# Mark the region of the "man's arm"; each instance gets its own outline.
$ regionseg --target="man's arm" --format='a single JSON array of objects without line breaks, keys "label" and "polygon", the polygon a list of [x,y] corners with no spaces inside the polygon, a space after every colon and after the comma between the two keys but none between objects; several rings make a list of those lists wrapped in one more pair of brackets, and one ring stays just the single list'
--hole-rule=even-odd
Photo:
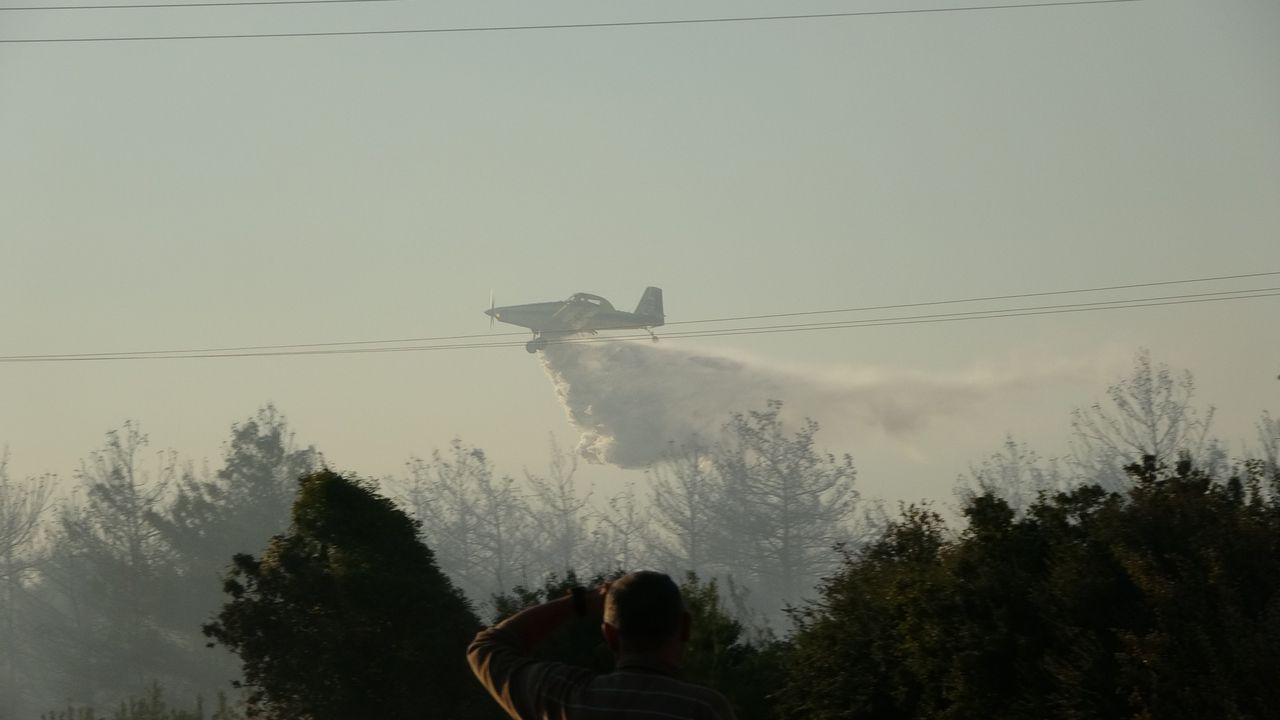
[{"label": "man's arm", "polygon": [[[479,632],[468,649],[467,656],[473,672],[494,698],[513,718],[532,717],[538,700],[548,694],[545,685],[564,685],[570,678],[559,676],[568,674],[549,663],[536,663],[530,655],[531,650],[577,616],[574,598],[567,595],[524,610],[493,627]],[[585,617],[597,620],[602,618],[606,586],[585,591]],[[590,676],[586,670],[571,670],[572,675]]]},{"label": "man's arm", "polygon": [[528,652],[554,634],[559,628],[570,623],[577,615],[574,600],[571,596],[564,596],[523,610],[500,623],[499,627],[503,627],[519,637],[524,651]]}]

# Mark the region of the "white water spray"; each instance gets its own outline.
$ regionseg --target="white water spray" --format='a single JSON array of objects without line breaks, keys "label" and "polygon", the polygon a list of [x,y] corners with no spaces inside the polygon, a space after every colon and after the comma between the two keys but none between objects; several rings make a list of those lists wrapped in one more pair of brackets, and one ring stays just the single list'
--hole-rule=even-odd
[{"label": "white water spray", "polygon": [[994,386],[1011,384],[1008,377],[978,376],[950,379],[866,371],[792,371],[760,362],[660,345],[627,342],[552,344],[542,353],[542,362],[571,421],[582,432],[577,451],[590,462],[613,464],[622,467],[644,467],[660,459],[670,442],[682,443],[694,438],[715,439],[732,413],[763,409],[770,398],[784,402],[784,420],[811,417],[824,424],[883,433],[903,439],[934,417],[960,412],[990,393]]}]

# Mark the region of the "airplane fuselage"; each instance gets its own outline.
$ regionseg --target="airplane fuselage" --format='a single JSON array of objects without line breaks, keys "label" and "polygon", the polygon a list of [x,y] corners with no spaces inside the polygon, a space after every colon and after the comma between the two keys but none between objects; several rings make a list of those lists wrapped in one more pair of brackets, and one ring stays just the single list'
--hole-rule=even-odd
[{"label": "airplane fuselage", "polygon": [[545,302],[494,308],[493,317],[499,321],[531,329],[536,333],[563,332],[588,332],[607,329],[639,329],[663,325],[661,319],[642,317],[629,312],[601,308],[583,303],[569,302]]},{"label": "airplane fuselage", "polygon": [[534,340],[527,346],[531,353],[544,346],[548,336],[561,336],[617,329],[650,329],[664,324],[661,289],[647,288],[635,313],[615,309],[609,301],[599,296],[586,293],[578,293],[564,301],[534,303],[490,308],[484,313],[496,320],[530,329],[534,334]]}]

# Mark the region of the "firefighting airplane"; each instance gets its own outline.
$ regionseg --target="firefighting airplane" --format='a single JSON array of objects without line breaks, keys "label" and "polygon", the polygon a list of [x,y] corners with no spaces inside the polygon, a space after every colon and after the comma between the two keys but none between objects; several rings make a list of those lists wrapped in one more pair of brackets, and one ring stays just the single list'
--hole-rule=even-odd
[{"label": "firefighting airplane", "polygon": [[498,307],[491,306],[485,313],[491,318],[490,324],[495,320],[527,328],[533,331],[535,337],[525,345],[529,354],[543,349],[550,340],[586,333],[594,334],[601,330],[626,329],[645,329],[657,341],[651,328],[664,325],[662,289],[655,287],[647,287],[634,312],[616,310],[609,301],[597,295],[586,293],[576,293],[567,300]]}]

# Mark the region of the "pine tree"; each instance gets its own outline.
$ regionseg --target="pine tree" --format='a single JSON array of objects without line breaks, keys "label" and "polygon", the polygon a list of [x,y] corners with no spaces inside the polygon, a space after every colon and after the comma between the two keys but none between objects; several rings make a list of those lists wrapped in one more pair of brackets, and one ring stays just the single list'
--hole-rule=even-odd
[{"label": "pine tree", "polygon": [[814,447],[819,425],[810,419],[791,433],[781,419],[782,402],[770,401],[765,410],[733,415],[725,429],[727,438],[715,452],[715,467],[723,485],[724,507],[719,511],[726,536],[734,538],[735,554],[726,559],[734,577],[751,579],[762,602],[776,611],[785,603],[797,601],[838,559],[834,547],[849,540],[858,496],[853,486],[855,470],[848,454],[839,459]]}]

